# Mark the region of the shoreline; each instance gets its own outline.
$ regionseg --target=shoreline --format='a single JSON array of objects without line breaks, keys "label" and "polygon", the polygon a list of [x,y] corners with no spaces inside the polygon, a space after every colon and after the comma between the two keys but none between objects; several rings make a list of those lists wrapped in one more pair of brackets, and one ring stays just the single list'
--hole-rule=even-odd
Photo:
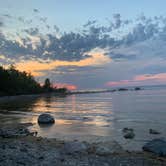
[{"label": "shoreline", "polygon": [[93,165],[97,166],[104,165],[110,165],[119,166],[124,164],[128,165],[143,166],[160,166],[166,164],[166,157],[159,157],[151,153],[142,151],[143,152],[129,152],[125,150],[115,141],[100,142],[96,143],[91,143],[84,141],[83,142],[76,140],[69,141],[61,140],[54,138],[47,138],[37,137],[34,132],[30,132],[27,128],[34,124],[28,123],[24,124],[19,124],[3,126],[1,129],[1,131],[4,127],[4,131],[9,132],[6,136],[1,134],[0,141],[0,165],[9,165],[7,166],[14,165],[52,165],[52,162],[59,166],[65,166],[69,165],[73,166],[84,165],[90,166]]},{"label": "shoreline", "polygon": [[50,96],[53,96],[51,95],[56,96],[60,96],[58,97],[69,95],[67,94],[58,93],[50,92],[52,93],[47,93],[33,94],[26,94],[14,95],[0,96],[0,102],[4,100],[10,99],[10,100],[19,98],[24,97],[30,98],[32,97],[36,98],[35,97]]},{"label": "shoreline", "polygon": [[84,91],[73,91],[64,93],[50,92],[42,93],[30,94],[26,94],[10,95],[0,95],[0,102],[1,100],[2,99],[7,99],[19,97],[32,97],[36,96],[37,97],[50,95],[59,96],[63,96],[77,94],[87,94],[102,93],[109,93],[121,91],[138,91],[143,90],[142,88],[138,87],[134,87],[130,88],[118,88],[110,90],[92,91],[94,90]]}]

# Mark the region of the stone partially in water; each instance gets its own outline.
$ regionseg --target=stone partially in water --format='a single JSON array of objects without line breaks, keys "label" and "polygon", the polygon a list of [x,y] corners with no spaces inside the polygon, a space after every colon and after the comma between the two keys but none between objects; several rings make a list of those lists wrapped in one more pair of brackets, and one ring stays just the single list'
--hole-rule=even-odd
[{"label": "stone partially in water", "polygon": [[159,156],[166,156],[166,141],[162,139],[155,139],[147,143],[143,146],[143,150],[146,151],[151,152]]},{"label": "stone partially in water", "polygon": [[133,132],[135,131],[131,128],[123,128],[123,131],[124,133],[129,132]]},{"label": "stone partially in water", "polygon": [[47,113],[45,113],[40,115],[39,115],[38,119],[38,123],[41,124],[53,124],[55,121],[53,116]]},{"label": "stone partially in water", "polygon": [[160,134],[160,132],[158,132],[158,131],[153,129],[149,129],[149,133],[152,134]]},{"label": "stone partially in water", "polygon": [[142,89],[139,87],[135,87],[134,90],[137,91]]},{"label": "stone partially in water", "polygon": [[136,135],[132,132],[129,132],[124,134],[124,138],[129,139],[133,139],[135,136]]},{"label": "stone partially in water", "polygon": [[124,135],[123,135],[125,139],[133,139],[135,136],[134,130],[130,128],[124,128],[123,131]]}]

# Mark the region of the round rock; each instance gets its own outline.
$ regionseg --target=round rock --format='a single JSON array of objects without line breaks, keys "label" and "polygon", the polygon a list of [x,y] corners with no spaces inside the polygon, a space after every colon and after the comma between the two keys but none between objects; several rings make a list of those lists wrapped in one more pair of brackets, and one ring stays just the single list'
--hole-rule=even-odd
[{"label": "round rock", "polygon": [[53,116],[47,113],[45,113],[40,115],[39,115],[38,119],[38,123],[41,124],[53,124],[55,121]]}]

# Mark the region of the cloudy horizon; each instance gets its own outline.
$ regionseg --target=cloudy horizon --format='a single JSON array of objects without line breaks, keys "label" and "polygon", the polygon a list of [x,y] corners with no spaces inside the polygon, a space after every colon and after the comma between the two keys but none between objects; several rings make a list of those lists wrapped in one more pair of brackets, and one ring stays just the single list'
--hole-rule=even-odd
[{"label": "cloudy horizon", "polygon": [[71,0],[70,3],[64,0],[60,1],[40,2],[39,0],[34,1],[16,0],[14,4],[11,0],[4,1],[0,0],[0,65],[7,66],[14,64],[18,70],[30,72],[40,83],[46,78],[50,78],[53,84],[60,87],[64,86],[70,89],[84,89],[109,88],[117,86],[128,86],[155,85],[166,84],[166,15],[164,7],[165,0],[153,1],[143,0],[134,3],[130,0],[126,0],[128,5],[121,1],[107,1],[103,4],[102,2],[92,0],[91,2],[86,1],[78,3],[76,0]]}]

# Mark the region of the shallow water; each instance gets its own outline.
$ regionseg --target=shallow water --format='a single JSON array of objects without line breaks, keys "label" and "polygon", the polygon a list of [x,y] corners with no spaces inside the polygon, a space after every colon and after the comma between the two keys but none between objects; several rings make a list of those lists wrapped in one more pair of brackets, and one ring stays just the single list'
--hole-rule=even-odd
[{"label": "shallow water", "polygon": [[[31,96],[27,97],[23,96],[4,100],[0,102],[0,123],[4,123],[31,122],[35,124],[31,129],[39,131],[37,135],[50,138],[77,139],[92,141],[111,140],[116,140],[128,149],[139,150],[145,142],[153,138],[164,137],[166,138],[166,89],[162,88],[155,88],[153,89],[149,89],[138,91],[130,91],[109,93],[83,94],[72,95],[65,97],[46,96],[38,97]],[[44,112],[50,112],[55,118],[55,124],[51,126],[39,126],[37,123],[37,116]],[[129,141],[124,139],[122,131],[124,127],[134,128],[136,136],[134,140]],[[149,135],[149,128],[156,129],[162,133],[159,135]]]}]

